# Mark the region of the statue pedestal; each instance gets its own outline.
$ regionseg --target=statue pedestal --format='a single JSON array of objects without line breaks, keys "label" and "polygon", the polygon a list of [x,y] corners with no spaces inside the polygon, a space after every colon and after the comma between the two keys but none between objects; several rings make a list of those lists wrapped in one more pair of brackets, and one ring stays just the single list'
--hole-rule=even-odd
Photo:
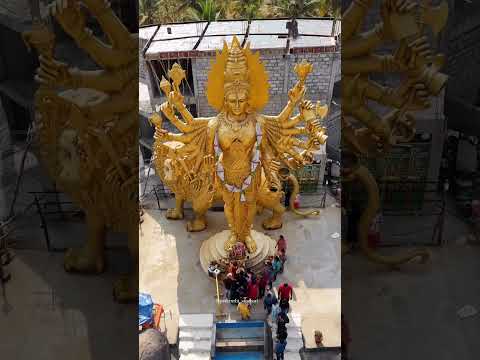
[{"label": "statue pedestal", "polygon": [[[224,248],[224,245],[230,234],[230,230],[225,230],[212,236],[203,242],[200,251],[200,260],[203,270],[208,274],[207,268],[212,261],[217,261],[228,258],[227,253]],[[248,259],[246,262],[246,267],[253,270],[255,272],[259,271],[263,268],[263,264],[266,258],[275,254],[276,241],[267,235],[256,231],[252,229],[251,234],[257,245],[257,251],[253,254],[248,254]]]}]

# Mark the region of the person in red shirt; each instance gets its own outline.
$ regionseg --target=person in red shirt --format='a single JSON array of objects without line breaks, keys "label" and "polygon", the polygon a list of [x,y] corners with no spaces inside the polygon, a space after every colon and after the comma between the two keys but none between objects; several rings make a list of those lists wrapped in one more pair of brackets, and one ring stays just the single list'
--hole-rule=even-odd
[{"label": "person in red shirt", "polygon": [[287,283],[285,283],[279,287],[278,290],[278,294],[280,301],[281,299],[285,299],[288,301],[293,299],[293,288]]},{"label": "person in red shirt", "polygon": [[254,280],[249,284],[247,292],[247,297],[251,300],[257,300],[259,295],[259,288],[257,282]]},{"label": "person in red shirt", "polygon": [[231,263],[230,261],[227,271],[227,273],[229,273],[233,274],[234,277],[236,274],[236,273],[238,266],[236,261],[232,261]]},{"label": "person in red shirt", "polygon": [[276,248],[280,253],[283,249],[286,253],[287,248],[287,244],[286,240],[283,235],[280,235],[279,239],[277,241]]}]

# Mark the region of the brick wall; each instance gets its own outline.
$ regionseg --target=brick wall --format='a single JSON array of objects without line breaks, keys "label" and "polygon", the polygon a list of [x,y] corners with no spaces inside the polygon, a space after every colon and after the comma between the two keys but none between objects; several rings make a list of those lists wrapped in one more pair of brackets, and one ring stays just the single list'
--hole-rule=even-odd
[{"label": "brick wall", "polygon": [[142,52],[148,41],[145,39],[139,38],[139,81],[150,86],[149,75],[148,76],[147,66]]},{"label": "brick wall", "polygon": [[[269,102],[261,112],[265,114],[278,114],[285,105],[288,100],[287,91],[295,84],[298,79],[293,69],[294,65],[304,59],[313,64],[314,68],[306,83],[308,90],[306,97],[314,101],[319,100],[323,102],[329,103],[331,99],[331,93],[335,76],[335,72],[340,70],[338,64],[340,57],[338,53],[294,54],[283,57],[283,54],[268,52],[261,54],[261,59],[268,73],[270,86],[269,93]],[[200,116],[210,116],[215,115],[215,110],[208,105],[205,92],[208,76],[208,72],[210,69],[212,57],[201,57],[192,59],[192,65],[195,86],[197,107]]]}]

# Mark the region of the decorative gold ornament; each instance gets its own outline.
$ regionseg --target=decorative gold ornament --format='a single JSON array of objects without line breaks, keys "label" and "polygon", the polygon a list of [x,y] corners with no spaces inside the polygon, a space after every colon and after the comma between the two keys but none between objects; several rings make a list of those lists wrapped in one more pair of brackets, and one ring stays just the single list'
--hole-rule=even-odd
[{"label": "decorative gold ornament", "polygon": [[[310,64],[302,63],[297,66],[299,81],[289,93],[290,100],[278,116],[268,116],[257,113],[268,101],[268,77],[258,53],[252,53],[248,45],[243,49],[235,36],[230,47],[225,42],[222,52],[218,52],[209,74],[207,89],[207,98],[210,105],[219,111],[219,115],[208,118],[194,118],[187,110],[177,86],[170,87],[162,80],[164,92],[171,89],[166,102],[159,107],[163,115],[180,130],[179,134],[169,133],[162,129],[157,114],[151,117],[156,127],[154,157],[156,169],[165,184],[175,193],[176,207],[167,211],[168,219],[183,219],[183,202],[192,201],[195,218],[187,224],[188,231],[202,231],[207,225],[205,214],[215,200],[223,201],[225,214],[229,225],[230,235],[224,246],[228,252],[237,242],[244,243],[251,254],[256,252],[257,245],[250,234],[255,214],[263,208],[272,210],[273,215],[262,223],[265,229],[279,229],[282,225],[282,214],[286,211],[281,202],[281,181],[292,181],[294,188],[291,204],[299,190],[298,183],[291,171],[312,162],[314,152],[327,141],[326,130],[319,121],[326,116],[327,107],[304,100],[305,89],[304,82],[312,68]],[[303,216],[316,215],[317,211],[300,212],[294,208],[295,213]],[[290,117],[297,106],[299,110],[298,116]],[[172,67],[177,70],[180,65],[176,64]],[[298,127],[299,123],[304,123],[305,127]]]},{"label": "decorative gold ornament", "polygon": [[114,293],[118,301],[136,300],[138,283],[138,147],[137,143],[138,115],[138,39],[130,34],[104,0],[86,0],[82,1],[97,20],[110,41],[108,46],[85,28],[85,17],[78,4],[67,0],[53,3],[50,7],[51,14],[75,41],[102,69],[98,71],[80,71],[54,59],[55,37],[46,24],[36,23],[32,30],[22,35],[27,45],[35,48],[39,54],[40,66],[35,79],[41,84],[35,95],[35,125],[40,159],[58,188],[70,196],[85,212],[88,231],[87,244],[81,249],[71,249],[67,251],[64,263],[66,271],[101,273],[105,268],[104,254],[105,230],[127,232],[129,249],[134,260],[134,272],[131,277],[121,279],[115,284]]},{"label": "decorative gold ornament", "polygon": [[[379,192],[377,183],[367,168],[358,163],[359,157],[384,157],[393,145],[411,140],[415,134],[415,120],[411,112],[426,109],[430,106],[429,96],[438,95],[445,86],[448,77],[439,71],[443,62],[443,56],[433,54],[425,34],[426,27],[430,27],[436,35],[445,26],[448,15],[448,7],[445,2],[433,8],[428,0],[422,1],[419,5],[410,1],[385,0],[382,4],[381,13],[383,22],[376,25],[373,29],[358,33],[374,0],[354,0],[343,15],[342,23],[342,167],[345,181],[360,181],[364,186],[368,195],[367,207],[361,216],[358,227],[359,241],[361,248],[368,258],[375,262],[391,265],[398,265],[419,257],[424,261],[428,259],[429,253],[425,250],[419,250],[407,255],[390,257],[378,254],[368,245],[368,230],[380,207]],[[395,73],[401,75],[401,83],[393,88],[383,86],[369,77],[375,73]],[[399,45],[392,55],[375,55],[375,50],[385,43],[394,41]],[[371,105],[372,101],[394,110],[382,116]]]}]

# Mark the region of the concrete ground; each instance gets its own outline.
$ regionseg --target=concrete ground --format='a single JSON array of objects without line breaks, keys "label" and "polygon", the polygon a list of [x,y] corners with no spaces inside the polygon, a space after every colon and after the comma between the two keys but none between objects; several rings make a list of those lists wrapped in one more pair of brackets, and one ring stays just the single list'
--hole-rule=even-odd
[{"label": "concrete ground", "polygon": [[[107,271],[99,276],[85,276],[66,273],[63,268],[63,252],[48,252],[43,230],[40,226],[40,219],[34,208],[21,214],[34,198],[28,191],[52,190],[52,185],[41,170],[34,156],[29,154],[26,168],[15,211],[19,216],[10,238],[14,260],[6,267],[12,278],[6,285],[4,294],[0,291],[0,354],[1,359],[36,360],[62,360],[66,359],[91,360],[114,359],[130,360],[138,357],[138,328],[137,305],[123,305],[115,303],[112,296],[112,286],[114,281],[131,268],[125,236],[109,233],[108,246],[116,248],[107,251]],[[48,216],[48,227],[52,245],[59,248],[82,246],[85,240],[86,229],[81,219],[62,221],[56,216]],[[21,154],[21,148],[16,149],[14,156],[0,160],[0,171],[9,170],[9,180],[15,180]],[[9,201],[0,201],[0,214],[7,214],[15,185],[10,181],[0,186],[0,195]]]},{"label": "concrete ground", "polygon": [[[404,266],[398,271],[389,271],[381,266],[369,263],[358,253],[342,257],[342,311],[349,323],[352,339],[350,352],[353,359],[381,360],[385,359],[398,360],[402,359],[470,360],[478,358],[480,351],[480,343],[477,338],[480,333],[480,314],[463,319],[458,316],[457,312],[466,305],[471,305],[480,310],[480,246],[467,243],[466,239],[471,230],[458,216],[452,216],[454,211],[450,206],[445,225],[444,240],[448,243],[443,247],[431,247],[432,258],[430,263],[426,265],[412,263]],[[405,252],[409,248],[392,248],[387,251],[393,254]]]},{"label": "concrete ground", "polygon": [[[140,231],[140,291],[150,293],[156,301],[162,304],[166,311],[166,330],[171,344],[176,342],[178,313],[215,313],[215,283],[200,269],[199,252],[202,240],[227,227],[223,212],[208,212],[209,227],[206,231],[198,233],[187,233],[185,220],[177,221],[166,220],[164,211],[148,209],[145,214]],[[318,329],[324,332],[325,346],[340,346],[340,279],[340,239],[331,235],[340,232],[340,209],[332,206],[326,208],[319,218],[302,219],[290,213],[286,214],[283,229],[267,232],[275,239],[282,233],[287,239],[288,243],[286,270],[276,282],[276,286],[287,280],[294,285],[294,299],[291,304],[293,312],[300,313],[303,319],[302,329],[308,345],[313,342],[313,331]],[[255,228],[261,230],[261,221],[266,215],[257,216]],[[236,312],[234,306],[226,305],[227,311]],[[256,313],[263,313],[262,307],[259,303]],[[192,217],[191,213],[187,210],[186,217]]]}]

